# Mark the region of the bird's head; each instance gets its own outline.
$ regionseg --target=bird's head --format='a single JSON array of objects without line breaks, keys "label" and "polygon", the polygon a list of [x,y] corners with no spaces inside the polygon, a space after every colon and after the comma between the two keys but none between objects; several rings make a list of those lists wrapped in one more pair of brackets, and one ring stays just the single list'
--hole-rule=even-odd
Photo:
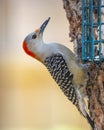
[{"label": "bird's head", "polygon": [[39,60],[39,58],[35,55],[34,51],[35,51],[37,46],[43,42],[42,39],[44,30],[46,27],[50,19],[50,16],[48,19],[44,21],[44,23],[39,27],[41,28],[37,29],[33,32],[27,35],[23,42],[23,48],[26,53],[31,56]]}]

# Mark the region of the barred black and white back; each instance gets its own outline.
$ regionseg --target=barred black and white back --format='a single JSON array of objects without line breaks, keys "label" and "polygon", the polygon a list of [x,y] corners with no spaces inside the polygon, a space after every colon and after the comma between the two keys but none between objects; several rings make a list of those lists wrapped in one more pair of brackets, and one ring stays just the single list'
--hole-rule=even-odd
[{"label": "barred black and white back", "polygon": [[44,64],[45,65],[52,76],[53,78],[60,87],[61,89],[67,97],[77,108],[84,117],[87,118],[88,122],[93,126],[93,124],[89,116],[86,111],[85,106],[85,104],[83,98],[77,88],[77,90],[76,90],[74,85],[73,84],[73,75],[70,71],[62,55],[58,53],[59,54],[55,54],[50,56],[45,59]]},{"label": "barred black and white back", "polygon": [[60,87],[64,93],[68,98],[68,99],[72,101],[73,104],[78,105],[77,95],[75,94],[75,90],[72,84],[73,76],[73,75],[69,70],[66,63],[65,62],[65,61],[62,56],[63,55],[58,54],[54,54],[56,55],[53,55],[49,57],[46,58],[44,63],[47,68],[52,76],[53,78]]}]

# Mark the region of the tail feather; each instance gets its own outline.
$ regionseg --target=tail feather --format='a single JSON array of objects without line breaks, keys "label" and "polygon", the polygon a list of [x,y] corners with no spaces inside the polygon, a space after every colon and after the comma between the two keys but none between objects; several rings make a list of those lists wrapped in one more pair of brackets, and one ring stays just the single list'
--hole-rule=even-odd
[{"label": "tail feather", "polygon": [[82,114],[84,118],[86,118],[88,122],[92,128],[93,130],[94,126],[94,123],[91,119],[88,113],[87,114],[86,106],[85,102],[79,90],[76,90],[77,98],[79,99],[78,102],[77,108],[81,114]]},{"label": "tail feather", "polygon": [[86,116],[88,122],[93,129],[94,129],[94,121],[92,121],[89,115],[88,116],[88,112]]}]

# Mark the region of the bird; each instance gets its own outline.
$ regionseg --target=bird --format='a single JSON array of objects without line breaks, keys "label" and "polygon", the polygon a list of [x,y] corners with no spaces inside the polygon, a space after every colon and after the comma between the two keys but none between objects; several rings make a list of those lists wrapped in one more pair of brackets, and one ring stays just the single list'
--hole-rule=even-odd
[{"label": "bird", "polygon": [[43,33],[46,27],[50,20],[50,16],[49,18],[47,18],[39,28],[34,31],[30,33],[24,38],[23,43],[23,49],[25,52],[25,53],[34,58],[43,64],[47,69],[52,77],[65,95],[76,107],[80,113],[88,122],[93,129],[93,122],[89,115],[87,111],[86,105],[84,100],[86,79],[87,75],[82,65],[78,63],[76,58],[73,52],[67,47],[62,44],[53,42],[47,43],[44,42],[43,37]]}]

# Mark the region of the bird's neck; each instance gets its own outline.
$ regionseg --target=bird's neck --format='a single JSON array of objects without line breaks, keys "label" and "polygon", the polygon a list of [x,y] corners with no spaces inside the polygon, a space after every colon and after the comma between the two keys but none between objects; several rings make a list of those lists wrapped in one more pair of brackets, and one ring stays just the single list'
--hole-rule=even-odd
[{"label": "bird's neck", "polygon": [[41,42],[37,44],[35,50],[34,48],[34,53],[35,57],[34,58],[41,62],[43,62],[44,57],[45,53],[45,52],[47,49],[47,44],[45,44],[42,40]]}]

